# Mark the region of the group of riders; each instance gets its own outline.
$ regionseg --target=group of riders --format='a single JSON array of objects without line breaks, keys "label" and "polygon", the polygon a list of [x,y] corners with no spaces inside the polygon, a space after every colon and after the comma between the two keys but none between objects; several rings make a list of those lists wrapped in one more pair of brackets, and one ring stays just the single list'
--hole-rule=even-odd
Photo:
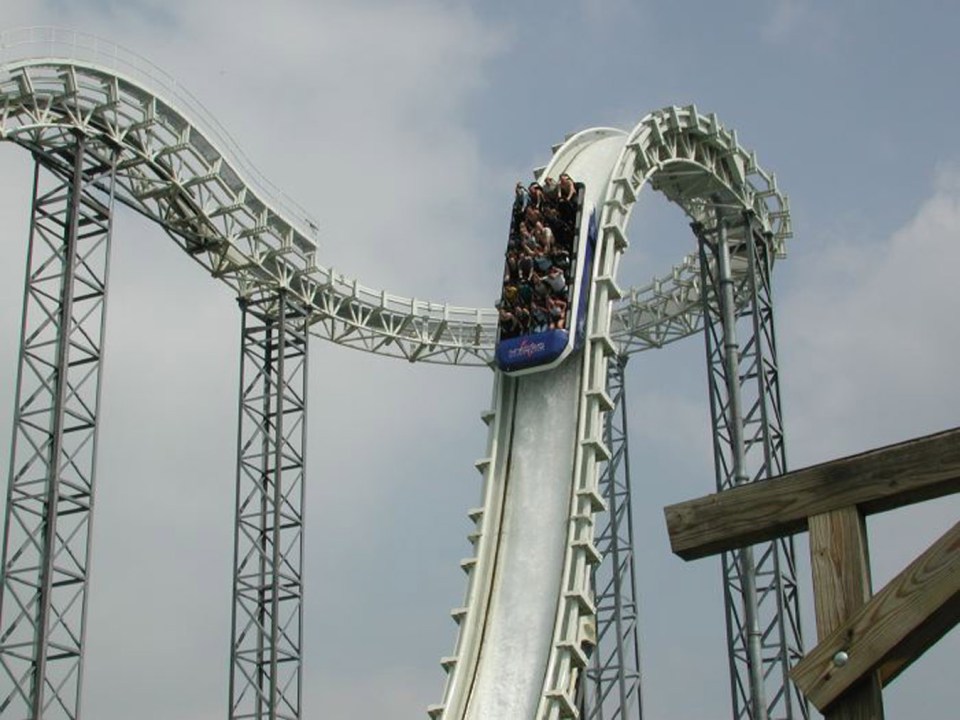
[{"label": "group of riders", "polygon": [[547,177],[543,183],[533,182],[526,186],[517,182],[505,263],[501,299],[497,302],[501,340],[552,329],[566,329],[568,308],[576,258],[576,236],[578,215],[582,201],[582,185],[576,184],[568,174],[562,173],[557,181]]}]

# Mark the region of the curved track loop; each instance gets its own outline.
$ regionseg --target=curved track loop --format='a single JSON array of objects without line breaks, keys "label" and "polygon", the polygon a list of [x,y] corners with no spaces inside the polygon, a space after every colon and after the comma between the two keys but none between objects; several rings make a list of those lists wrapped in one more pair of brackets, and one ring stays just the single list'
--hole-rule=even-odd
[{"label": "curved track loop", "polygon": [[[765,231],[770,233],[777,257],[786,257],[786,242],[792,235],[787,197],[778,190],[775,176],[759,167],[755,154],[740,145],[735,131],[722,127],[715,114],[702,115],[691,105],[683,108],[668,107],[647,115],[633,130],[613,172],[604,215],[603,230],[626,249],[626,229],[633,206],[643,187],[648,183],[684,210],[691,220],[710,225],[718,207],[727,212],[752,211],[758,216]],[[610,336],[621,354],[659,347],[701,330],[699,263],[696,253],[692,252],[667,275],[655,279],[647,285],[625,292],[611,319]],[[735,242],[741,239],[734,230],[730,240]]]},{"label": "curved track loop", "polygon": [[[577,170],[609,179],[599,197],[601,212],[601,232],[591,288],[586,346],[582,354],[573,356],[561,367],[537,378],[543,405],[560,397],[563,383],[579,384],[574,437],[548,413],[531,413],[524,403],[537,403],[538,397],[523,398],[525,377],[516,380],[498,374],[487,457],[477,463],[484,474],[484,506],[470,513],[478,528],[471,538],[478,552],[462,564],[471,573],[465,606],[452,611],[461,626],[455,654],[441,661],[449,676],[442,704],[431,707],[431,715],[448,720],[514,720],[520,716],[549,720],[578,716],[576,685],[590,649],[595,612],[590,586],[590,567],[601,560],[593,542],[593,514],[604,507],[597,485],[599,466],[611,457],[604,438],[603,413],[613,408],[605,389],[608,358],[633,341],[658,346],[698,331],[700,294],[698,267],[692,256],[674,270],[671,287],[659,280],[643,291],[632,291],[626,307],[630,315],[612,311],[614,301],[622,296],[616,281],[619,259],[628,246],[626,228],[634,203],[646,182],[662,192],[694,221],[712,224],[717,213],[756,212],[781,255],[790,230],[786,200],[775,190],[775,180],[758,169],[752,156],[739,148],[734,134],[721,129],[714,116],[704,117],[692,108],[669,108],[647,116],[620,142],[622,149],[616,159],[598,151],[586,161],[606,163]],[[566,490],[565,548],[558,548],[550,533],[552,513],[512,489],[531,482],[515,469],[519,461],[537,460],[568,447],[572,438],[572,472],[535,476],[540,483],[558,483]],[[543,616],[532,617],[532,605],[522,603],[521,586],[529,596],[543,591],[536,574],[554,569],[559,553],[563,555],[561,576],[539,611],[552,614],[552,634],[543,633]],[[580,133],[560,147],[545,174],[565,169],[568,156],[587,139],[599,146],[604,129]],[[544,671],[534,706],[530,704],[530,682],[523,682],[521,667]],[[516,615],[514,622],[500,620],[497,610]],[[555,488],[540,486],[548,504]],[[570,365],[581,377],[573,381]],[[638,340],[641,330],[654,333]],[[484,666],[484,654],[495,659]],[[729,240],[738,241],[735,228]],[[536,637],[519,639],[527,632]]]},{"label": "curved track loop", "polygon": [[[628,246],[626,229],[634,203],[648,181],[695,220],[710,225],[718,209],[754,212],[781,255],[791,234],[787,200],[730,130],[690,106],[665,108],[646,116],[629,134],[605,129],[580,132],[561,146],[545,172],[554,173],[570,167],[579,177],[602,178],[598,195],[601,229],[591,287],[586,347],[555,371],[517,380],[496,375],[493,409],[484,416],[490,426],[488,456],[476,464],[484,474],[483,507],[471,512],[477,556],[463,563],[470,575],[465,606],[452,611],[461,626],[455,655],[442,661],[449,674],[443,704],[430,709],[433,717],[519,720],[511,708],[528,708],[534,718],[575,717],[575,684],[590,644],[594,609],[589,587],[590,564],[600,561],[593,543],[593,514],[604,507],[597,489],[598,466],[610,457],[603,438],[603,413],[613,406],[605,390],[607,357],[662,346],[701,329],[699,271],[694,254],[648,285],[622,292],[616,282],[619,259]],[[489,363],[496,335],[496,313],[491,309],[463,308],[405,298],[374,290],[316,262],[315,224],[254,171],[229,137],[196,100],[148,62],[109,43],[76,32],[39,28],[0,35],[0,139],[13,142],[58,163],[79,132],[105,160],[118,157],[118,199],[161,225],[185,252],[242,296],[285,289],[307,305],[313,335],[347,346],[415,361],[472,365]],[[569,406],[570,427],[561,434],[571,453],[561,464],[555,513],[546,521],[557,542],[510,545],[508,533],[536,526],[543,505],[541,493],[523,496],[539,480],[519,469],[526,441],[519,437],[537,430],[530,410],[538,398],[551,398]],[[526,607],[539,630],[532,643],[539,660],[520,654],[516,662],[533,669],[497,707],[482,705],[499,678],[488,659],[504,649],[491,644],[512,631],[510,612],[529,567],[553,567],[538,580],[553,587],[542,607]],[[516,548],[532,550],[525,563],[516,561]]]}]

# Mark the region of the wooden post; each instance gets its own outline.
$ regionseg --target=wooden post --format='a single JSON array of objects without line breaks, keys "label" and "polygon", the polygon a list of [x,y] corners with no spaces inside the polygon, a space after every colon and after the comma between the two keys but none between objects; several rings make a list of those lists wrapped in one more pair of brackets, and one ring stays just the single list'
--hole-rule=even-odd
[{"label": "wooden post", "polygon": [[[808,521],[814,596],[818,638],[822,640],[844,623],[871,598],[871,588],[868,545],[864,520],[856,507],[851,506],[810,517]],[[882,720],[884,716],[880,678],[878,672],[873,672],[826,710],[825,720]],[[846,662],[845,657],[839,656],[833,660],[839,666]]]}]

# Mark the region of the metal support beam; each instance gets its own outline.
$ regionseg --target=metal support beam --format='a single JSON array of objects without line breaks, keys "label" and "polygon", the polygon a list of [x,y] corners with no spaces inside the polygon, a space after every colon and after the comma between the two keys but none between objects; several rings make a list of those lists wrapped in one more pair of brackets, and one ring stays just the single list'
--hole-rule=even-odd
[{"label": "metal support beam", "polygon": [[[770,277],[773,248],[769,234],[762,233],[755,218],[749,212],[737,217],[723,217],[718,211],[715,228],[694,224],[699,250],[705,337],[717,491],[721,491],[784,473],[786,466]],[[809,717],[808,705],[790,681],[789,668],[803,655],[792,537],[722,555],[733,710],[734,720],[789,720]]]},{"label": "metal support beam", "polygon": [[303,523],[306,416],[307,352],[306,310],[282,289],[275,294],[241,301],[242,317],[241,384],[238,450],[229,720],[299,720],[301,716]]},{"label": "metal support beam", "polygon": [[16,720],[78,720],[80,707],[100,391],[115,166],[96,158],[84,136],[77,135],[74,144],[56,156],[37,156],[23,309],[16,399],[3,546],[2,582],[0,586],[0,717]]},{"label": "metal support beam", "polygon": [[627,425],[625,379],[626,355],[609,360],[607,376],[607,392],[611,406],[606,415],[604,440],[611,453],[598,482],[608,510],[597,518],[596,545],[604,560],[593,570],[594,599],[596,604],[597,642],[583,682],[582,716],[588,720],[621,720],[642,718],[641,678],[638,626],[639,613],[636,584]]}]

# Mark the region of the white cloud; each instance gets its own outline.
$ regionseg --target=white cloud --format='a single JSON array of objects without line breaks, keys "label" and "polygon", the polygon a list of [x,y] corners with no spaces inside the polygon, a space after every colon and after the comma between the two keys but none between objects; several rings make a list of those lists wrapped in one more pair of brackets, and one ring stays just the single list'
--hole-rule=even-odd
[{"label": "white cloud", "polygon": [[[428,3],[362,5],[337,3],[325,5],[249,3],[240,9],[245,22],[219,31],[231,34],[229,45],[216,38],[223,77],[211,75],[196,89],[216,105],[218,114],[235,120],[236,133],[249,154],[286,191],[321,218],[321,261],[368,283],[404,295],[440,297],[463,304],[485,300],[451,273],[458,266],[487,266],[476,252],[485,246],[470,233],[493,197],[485,192],[492,169],[484,165],[467,122],[470,98],[484,85],[483,64],[499,50],[499,38],[466,11]],[[189,28],[208,28],[223,11],[217,2],[187,6],[181,22]]]},{"label": "white cloud", "polygon": [[790,35],[801,25],[807,12],[807,5],[801,0],[776,0],[768,18],[761,31],[764,39],[769,42],[775,42],[781,40]]},{"label": "white cloud", "polygon": [[832,6],[817,6],[810,0],[776,0],[765,21],[760,25],[760,38],[768,44],[781,46],[788,45],[801,46],[821,50],[831,47],[838,39],[838,26],[836,16],[836,8]]},{"label": "white cloud", "polygon": [[906,433],[933,431],[957,424],[958,385],[952,381],[956,355],[960,350],[960,326],[956,321],[956,282],[954,270],[960,258],[960,175],[954,168],[940,172],[933,195],[920,207],[913,219],[886,239],[852,245],[840,238],[818,243],[816,249],[804,254],[800,271],[807,280],[780,307],[792,342],[784,350],[790,370],[784,381],[789,395],[788,418],[803,419],[793,422],[792,445],[804,455],[828,456],[864,444],[895,441]]}]

